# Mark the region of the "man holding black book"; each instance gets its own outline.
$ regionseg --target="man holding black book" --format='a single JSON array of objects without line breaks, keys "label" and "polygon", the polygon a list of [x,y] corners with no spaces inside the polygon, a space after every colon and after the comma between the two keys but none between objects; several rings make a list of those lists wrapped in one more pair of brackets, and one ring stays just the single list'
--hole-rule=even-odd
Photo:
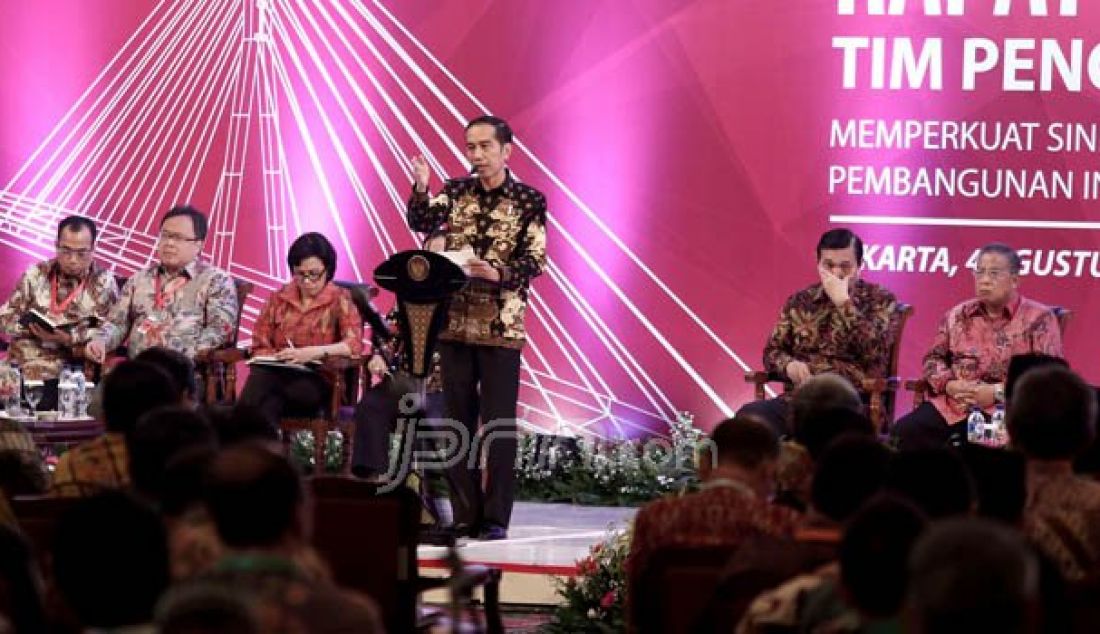
[{"label": "man holding black book", "polygon": [[20,364],[25,379],[46,381],[45,395],[38,409],[55,409],[57,400],[57,379],[63,366],[72,361],[71,347],[87,342],[90,330],[106,317],[120,294],[113,275],[93,261],[98,228],[91,219],[79,216],[67,216],[58,226],[55,258],[32,265],[23,275],[13,293],[0,308],[0,329],[11,338],[9,361]]}]

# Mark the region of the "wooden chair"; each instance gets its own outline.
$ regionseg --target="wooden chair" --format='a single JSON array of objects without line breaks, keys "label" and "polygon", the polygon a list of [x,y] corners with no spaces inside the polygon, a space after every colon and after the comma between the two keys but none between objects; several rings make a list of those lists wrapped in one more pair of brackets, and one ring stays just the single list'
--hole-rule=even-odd
[{"label": "wooden chair", "polygon": [[[364,370],[365,359],[359,357],[342,358],[332,357],[325,360],[320,372],[330,388],[331,400],[319,415],[311,417],[290,417],[281,419],[280,425],[285,445],[288,449],[292,432],[311,431],[314,439],[314,473],[321,474],[324,470],[328,431],[340,431],[343,437],[341,448],[342,470],[345,474],[350,472],[355,430],[354,409],[360,397],[367,374]],[[378,289],[368,284],[343,281],[333,281],[336,285],[349,291],[363,325],[372,325],[372,315],[377,314],[370,301],[378,294]]]},{"label": "wooden chair", "polygon": [[245,303],[254,289],[254,283],[234,278],[237,298],[237,317],[231,340],[216,350],[202,351],[196,355],[195,361],[197,385],[202,386],[201,401],[208,405],[217,403],[232,404],[236,399],[236,362],[227,363],[222,361],[218,351],[233,351],[237,349],[241,320]]},{"label": "wooden chair", "polygon": [[[202,351],[194,358],[196,384],[201,386],[199,397],[204,404],[214,404],[220,402],[231,404],[235,399],[235,363],[225,363],[223,353],[236,349],[244,303],[254,290],[254,283],[234,278],[237,300],[237,315],[230,341],[214,351]],[[127,348],[123,346],[117,348],[103,364],[98,364],[87,358],[83,345],[73,347],[73,358],[84,361],[85,374],[89,381],[99,381],[104,370],[129,357]],[[120,288],[129,280],[126,276],[115,275],[116,281]]]},{"label": "wooden chair", "polygon": [[77,497],[53,497],[45,495],[34,495],[32,496],[14,496],[11,501],[12,509],[20,528],[38,559],[44,565],[48,564],[48,556],[51,551],[53,539],[59,518],[70,508],[84,498]]},{"label": "wooden chair", "polygon": [[280,419],[279,426],[286,452],[290,454],[291,439],[294,433],[305,431],[311,432],[313,436],[313,461],[315,474],[322,474],[325,470],[328,432],[339,431],[343,437],[341,448],[341,471],[346,474],[350,472],[355,430],[354,409],[359,397],[363,361],[361,357],[327,357],[317,371],[330,389],[330,400],[317,415],[301,417],[284,417]]},{"label": "wooden chair", "polygon": [[735,551],[733,546],[718,547],[679,547],[658,549],[647,558],[645,567],[629,578],[627,592],[629,612],[627,618],[638,634],[685,634],[695,631],[696,624],[705,616],[728,562]]},{"label": "wooden chair", "polygon": [[[904,382],[905,389],[913,392],[913,409],[920,407],[928,398],[931,392],[931,387],[925,379],[911,379]],[[1060,332],[1063,338],[1068,324],[1071,320],[1073,316],[1073,311],[1067,308],[1055,306],[1051,310],[1058,322]]]},{"label": "wooden chair", "polygon": [[[405,486],[380,495],[375,484],[366,481],[336,476],[316,476],[309,480],[312,495],[313,545],[329,564],[336,584],[368,594],[379,604],[388,632],[412,632],[418,630],[417,599],[422,592],[447,586],[449,579],[421,578],[418,571],[417,552],[421,501]],[[499,608],[500,570],[470,565],[462,570],[463,580],[474,586],[484,586],[487,631],[493,633],[503,632]]]},{"label": "wooden chair", "polygon": [[[902,380],[897,376],[901,344],[905,326],[914,311],[912,305],[898,302],[896,306],[889,338],[887,377],[865,379],[863,385],[854,386],[865,394],[867,399],[868,416],[877,429],[882,433],[888,432],[889,421],[893,420],[895,393]],[[765,386],[770,383],[782,383],[786,393],[794,387],[787,377],[776,372],[750,371],[745,374],[745,381],[754,385],[754,398],[762,401],[765,397]]]},{"label": "wooden chair", "polygon": [[[330,389],[331,399],[316,416],[282,418],[279,425],[288,455],[292,434],[303,431],[312,432],[314,439],[314,457],[315,473],[324,473],[326,440],[330,431],[340,431],[345,439],[342,445],[343,472],[349,472],[354,435],[354,407],[358,401],[365,374],[362,370],[363,359],[359,357],[329,357],[324,360],[319,372]],[[251,351],[235,346],[211,351],[209,361],[222,369],[212,374],[216,380],[221,378],[225,383],[219,388],[228,403],[235,402],[237,387],[236,365],[250,358]],[[376,313],[370,301],[378,294],[378,289],[368,284],[350,282],[337,280],[333,283],[348,290],[364,324],[373,325]]]},{"label": "wooden chair", "polygon": [[863,380],[862,390],[868,397],[869,418],[882,435],[888,435],[894,416],[897,391],[901,385],[902,380],[898,375],[900,352],[905,327],[914,310],[912,305],[899,302],[896,306],[889,343],[887,376],[883,378],[868,378]]}]

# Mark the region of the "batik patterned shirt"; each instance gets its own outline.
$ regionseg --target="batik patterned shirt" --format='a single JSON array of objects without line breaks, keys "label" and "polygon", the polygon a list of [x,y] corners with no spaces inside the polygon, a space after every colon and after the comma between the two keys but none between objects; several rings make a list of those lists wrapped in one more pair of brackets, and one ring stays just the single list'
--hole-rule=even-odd
[{"label": "batik patterned shirt", "polygon": [[130,479],[127,447],[124,436],[120,433],[108,432],[98,438],[79,444],[62,454],[58,461],[49,491],[50,495],[57,497],[79,497],[90,496],[107,489],[122,489],[129,486]]},{"label": "batik patterned shirt", "polygon": [[546,264],[546,201],[544,195],[532,187],[515,181],[509,172],[503,185],[487,192],[476,177],[448,180],[440,194],[430,198],[427,193],[414,192],[408,204],[408,223],[413,230],[428,233],[442,226],[447,227],[446,250],[461,250],[468,247],[500,272],[500,284],[472,277],[469,285],[451,298],[447,327],[440,335],[441,340],[519,349],[526,339],[524,319],[530,281],[541,274]]},{"label": "batik patterned shirt", "polygon": [[[61,275],[56,260],[52,259],[31,266],[23,275],[13,293],[0,308],[0,329],[11,337],[10,359],[20,364],[24,377],[45,380],[58,378],[62,366],[72,361],[71,348],[40,341],[19,323],[20,318],[32,309],[51,316],[57,321],[76,323],[70,331],[75,345],[85,343],[93,326],[106,318],[119,297],[119,291],[113,275],[93,262],[85,276],[78,279]],[[56,279],[56,297],[54,288]]]},{"label": "batik patterned shirt", "polygon": [[312,575],[294,558],[259,555],[248,555],[231,552],[225,555],[210,571],[173,586],[161,599],[158,610],[162,610],[199,592],[234,598],[246,606],[256,622],[258,631],[270,634],[350,633],[369,634],[384,632],[378,608],[371,599],[328,583]]},{"label": "batik patterned shirt", "polygon": [[160,265],[154,265],[137,272],[123,287],[120,300],[110,313],[109,318],[97,335],[104,340],[106,350],[112,350],[127,341],[130,358],[151,347],[161,346],[176,350],[192,358],[198,350],[216,348],[233,342],[238,318],[237,294],[233,280],[226,272],[196,260],[173,275],[169,275]]},{"label": "batik patterned shirt", "polygon": [[1063,356],[1060,328],[1051,307],[1019,296],[1015,301],[1006,306],[1002,314],[993,316],[987,314],[980,300],[974,299],[961,303],[950,310],[940,322],[932,346],[923,361],[924,377],[929,384],[934,397],[929,400],[950,424],[966,418],[968,407],[946,396],[946,387],[949,381],[964,378],[990,384],[1004,383],[1011,356],[1024,353],[1043,353],[1059,357]]},{"label": "batik patterned shirt", "polygon": [[703,490],[677,498],[668,497],[649,503],[637,513],[629,554],[625,564],[628,576],[634,580],[643,572],[654,552],[661,548],[672,547],[737,547],[753,536],[764,535],[786,538],[792,537],[800,516],[790,509],[773,505],[761,499],[745,484],[731,480],[715,480],[703,485]]},{"label": "batik patterned shirt", "polygon": [[768,371],[786,377],[786,365],[795,360],[806,362],[812,374],[831,372],[844,376],[861,392],[863,379],[885,377],[888,371],[891,339],[896,327],[896,297],[882,286],[857,279],[849,290],[850,300],[839,308],[832,302],[819,282],[792,295],[783,306],[777,323],[764,351],[764,365]]},{"label": "batik patterned shirt", "polygon": [[362,334],[362,321],[349,291],[329,282],[306,308],[303,307],[300,291],[295,283],[289,283],[271,296],[265,304],[257,321],[253,335],[253,355],[268,355],[288,347],[292,343],[294,347],[321,346],[342,342],[347,344],[351,355],[360,355],[363,349]]},{"label": "batik patterned shirt", "polygon": [[1074,475],[1068,465],[1062,470],[1032,468],[1028,476],[1027,499],[1024,512],[1024,533],[1059,569],[1066,580],[1073,582],[1100,578],[1100,483]]}]

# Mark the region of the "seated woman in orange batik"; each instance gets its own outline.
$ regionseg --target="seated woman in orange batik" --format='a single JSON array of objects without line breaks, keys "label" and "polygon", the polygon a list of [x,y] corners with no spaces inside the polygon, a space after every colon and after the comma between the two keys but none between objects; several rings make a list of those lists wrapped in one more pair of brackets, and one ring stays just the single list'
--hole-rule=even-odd
[{"label": "seated woman in orange batik", "polygon": [[331,356],[356,356],[362,351],[362,324],[350,293],[332,282],[337,262],[336,252],[330,242],[320,233],[306,233],[291,245],[287,258],[294,279],[269,297],[254,327],[252,358],[269,357],[286,365],[253,365],[239,402],[258,408],[274,427],[283,415],[313,415],[329,397],[329,389],[322,377],[305,364]]}]

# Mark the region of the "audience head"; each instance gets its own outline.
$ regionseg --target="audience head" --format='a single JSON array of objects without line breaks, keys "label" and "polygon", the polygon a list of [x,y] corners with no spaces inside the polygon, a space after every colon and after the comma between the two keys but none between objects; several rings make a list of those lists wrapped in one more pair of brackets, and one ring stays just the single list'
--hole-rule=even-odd
[{"label": "audience head", "polygon": [[841,541],[838,552],[841,569],[841,581],[852,601],[862,614],[875,618],[895,617],[900,611],[905,597],[908,558],[914,545],[929,523],[926,516],[916,507],[904,499],[878,494],[861,508],[848,523]]},{"label": "audience head", "polygon": [[21,535],[12,527],[0,523],[0,631],[5,617],[13,632],[46,632],[46,621],[42,593],[42,579],[30,547]]},{"label": "audience head", "polygon": [[890,463],[884,488],[908,499],[918,506],[929,518],[936,519],[971,513],[975,507],[974,485],[965,463],[955,452],[947,449],[902,452],[894,455]]},{"label": "audience head", "polygon": [[816,249],[817,262],[819,269],[824,269],[836,276],[851,282],[859,278],[863,261],[863,242],[854,232],[845,228],[839,228],[824,232],[819,240]]},{"label": "audience head", "polygon": [[239,595],[227,593],[222,588],[194,584],[169,593],[157,606],[156,619],[159,634],[260,634],[260,628],[251,610]]},{"label": "audience head", "polygon": [[280,439],[278,433],[261,410],[253,406],[237,403],[231,408],[225,407],[212,410],[212,418],[220,445],[226,447],[245,442],[266,444],[277,452],[281,449],[278,445]]},{"label": "audience head", "polygon": [[906,631],[918,634],[968,634],[972,632],[996,632],[1000,634],[1028,633],[1037,631],[1040,584],[1040,572],[1037,558],[1017,532],[1001,524],[974,518],[953,518],[934,524],[921,537],[909,558],[909,580],[905,610]]},{"label": "audience head", "polygon": [[1019,379],[1007,416],[1007,425],[1012,442],[1031,460],[1071,460],[1089,446],[1095,438],[1097,404],[1095,392],[1076,374],[1067,368],[1049,365],[1029,370]]},{"label": "audience head", "polygon": [[179,394],[170,376],[158,366],[138,361],[124,361],[108,373],[103,382],[103,413],[107,430],[118,433],[128,434],[133,431],[139,418],[147,412],[158,407],[178,403]]},{"label": "audience head", "polygon": [[809,416],[796,427],[795,440],[805,447],[813,460],[818,460],[825,449],[832,441],[843,435],[850,434],[874,437],[874,429],[872,423],[864,414],[846,407],[835,407],[819,411]]},{"label": "audience head", "polygon": [[45,492],[49,485],[49,478],[38,456],[24,451],[13,449],[0,449],[0,490],[9,497],[21,495],[37,495]]},{"label": "audience head", "polygon": [[54,577],[61,595],[85,628],[118,628],[152,622],[153,607],[169,581],[167,540],[162,521],[152,509],[122,491],[111,491],[81,500],[63,514],[58,522],[54,538],[53,559]]},{"label": "audience head", "polygon": [[217,453],[216,449],[202,444],[179,450],[165,464],[161,481],[160,510],[163,515],[169,518],[178,518],[195,508],[203,504],[204,488],[207,472]]},{"label": "audience head", "polygon": [[72,215],[65,218],[59,223],[57,231],[56,254],[57,263],[63,274],[68,276],[77,277],[84,275],[90,268],[93,258],[97,233],[97,227],[91,219],[80,216]]},{"label": "audience head", "polygon": [[984,246],[979,250],[977,265],[973,272],[977,298],[984,304],[995,307],[1004,307],[1015,297],[1022,262],[1016,251],[1007,245],[1000,243],[992,243]]},{"label": "audience head", "polygon": [[722,422],[713,430],[710,439],[714,446],[713,471],[707,473],[708,476],[720,477],[731,472],[736,472],[765,497],[770,496],[774,488],[776,466],[779,455],[779,441],[773,430],[765,424],[754,419],[746,417],[736,417]]},{"label": "audience head", "polygon": [[977,497],[979,515],[986,518],[993,519],[1016,525],[1022,520],[1026,497],[1026,471],[1024,458],[1019,452],[967,443],[962,449],[962,455],[973,480]]},{"label": "audience head", "polygon": [[168,348],[159,346],[146,349],[135,357],[135,361],[145,362],[159,367],[167,373],[173,381],[179,395],[181,404],[191,404],[196,402],[197,392],[197,387],[194,362],[181,352]]},{"label": "audience head", "polygon": [[151,502],[160,503],[164,489],[165,468],[171,459],[182,450],[198,447],[212,450],[216,448],[216,437],[209,423],[203,416],[191,409],[178,406],[166,406],[151,410],[142,416],[135,428],[127,438],[127,444],[131,477],[135,490]]},{"label": "audience head", "polygon": [[846,435],[837,439],[826,448],[817,464],[812,484],[811,499],[814,510],[833,521],[844,522],[881,488],[887,473],[891,452],[874,438],[860,435]]},{"label": "audience head", "polygon": [[224,544],[233,549],[277,549],[294,544],[301,539],[303,530],[301,514],[304,497],[303,489],[297,472],[286,459],[254,444],[242,444],[222,450],[214,459],[207,473],[204,500]]},{"label": "audience head", "polygon": [[161,220],[158,244],[158,255],[162,265],[169,269],[180,269],[195,261],[201,251],[207,233],[208,225],[206,216],[200,211],[190,205],[179,205],[170,209]]},{"label": "audience head", "polygon": [[1040,353],[1025,353],[1011,356],[1004,384],[1006,401],[1011,402],[1017,382],[1023,374],[1031,369],[1051,365],[1055,365],[1068,368],[1068,364],[1063,358]]},{"label": "audience head", "polygon": [[859,413],[863,411],[863,404],[859,393],[846,378],[834,373],[825,373],[812,376],[797,387],[791,398],[791,416],[794,431],[797,437],[800,429],[806,426],[810,419],[824,411],[834,409],[845,409]]}]

